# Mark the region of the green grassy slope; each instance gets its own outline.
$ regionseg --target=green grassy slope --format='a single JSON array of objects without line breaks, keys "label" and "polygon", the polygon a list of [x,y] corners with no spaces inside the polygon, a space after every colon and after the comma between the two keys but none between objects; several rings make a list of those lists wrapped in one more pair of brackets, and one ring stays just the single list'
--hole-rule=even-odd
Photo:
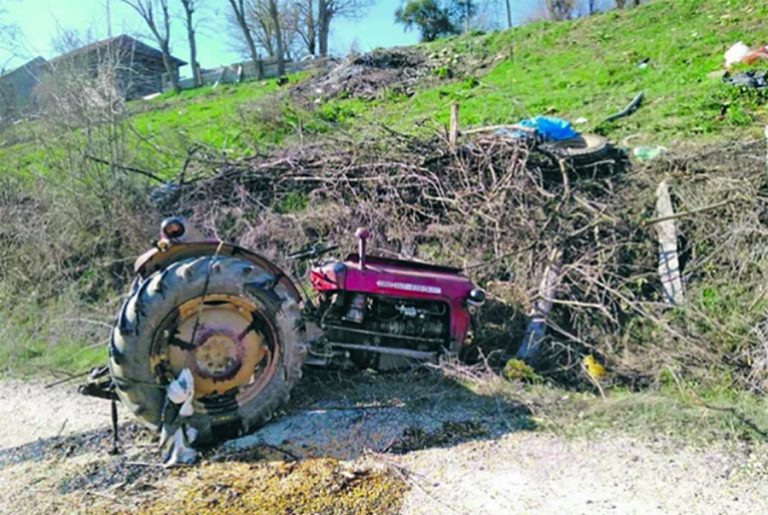
[{"label": "green grassy slope", "polygon": [[[462,126],[507,123],[538,114],[552,114],[575,120],[583,117],[588,121],[578,126],[581,130],[593,130],[605,116],[622,109],[638,92],[646,93],[646,104],[634,116],[601,129],[618,142],[631,134],[634,142],[659,143],[757,136],[768,117],[764,104],[754,95],[745,95],[707,75],[723,68],[723,52],[739,39],[752,46],[768,41],[765,23],[768,18],[768,4],[746,0],[657,0],[636,9],[609,13],[563,23],[540,22],[507,31],[482,35],[457,37],[419,46],[427,53],[448,52],[462,60],[482,59],[493,64],[472,75],[453,80],[437,78],[452,70],[442,69],[411,97],[385,91],[378,100],[334,99],[302,115],[305,127],[316,123],[350,129],[375,121],[405,132],[430,131],[436,123],[447,124],[451,102],[460,102]],[[133,103],[135,132],[131,140],[131,159],[162,174],[173,175],[184,160],[187,148],[196,143],[237,156],[278,144],[290,143],[291,128],[284,103],[278,98],[274,81],[188,91],[177,97],[165,96],[150,102]],[[0,148],[0,171],[45,171],[38,148],[28,143]],[[650,60],[647,69],[637,67],[644,58]]]},{"label": "green grassy slope", "polygon": [[[587,119],[584,129],[594,128],[606,116],[623,108],[639,92],[646,93],[646,104],[634,116],[605,129],[616,139],[635,133],[645,139],[667,143],[671,141],[757,134],[766,118],[766,109],[752,98],[743,97],[708,74],[723,68],[725,49],[740,39],[753,46],[768,41],[765,24],[768,19],[768,4],[743,0],[658,0],[642,7],[564,23],[544,22],[472,39],[460,38],[433,46],[448,45],[459,51],[480,52],[505,57],[489,72],[472,80],[427,89],[408,99],[380,106],[377,113],[390,123],[402,128],[420,119],[435,117],[443,124],[448,122],[450,102],[458,99],[462,108],[462,122],[466,124],[488,124],[503,123],[538,114],[551,113],[573,120],[583,117]],[[638,65],[643,59],[650,59],[648,68],[640,69]]]}]

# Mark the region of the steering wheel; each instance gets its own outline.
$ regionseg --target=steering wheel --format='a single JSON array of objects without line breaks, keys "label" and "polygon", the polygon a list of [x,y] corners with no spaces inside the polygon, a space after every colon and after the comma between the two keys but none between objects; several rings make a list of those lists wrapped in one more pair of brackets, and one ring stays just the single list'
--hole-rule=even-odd
[{"label": "steering wheel", "polygon": [[333,244],[325,246],[319,243],[315,243],[315,244],[300,250],[288,254],[287,258],[294,260],[316,259],[319,257],[338,248],[338,245],[333,245]]}]

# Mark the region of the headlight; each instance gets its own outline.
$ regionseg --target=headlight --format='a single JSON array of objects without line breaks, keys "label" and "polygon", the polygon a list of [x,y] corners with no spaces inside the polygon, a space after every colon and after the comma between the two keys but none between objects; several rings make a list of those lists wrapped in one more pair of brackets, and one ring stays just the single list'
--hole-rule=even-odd
[{"label": "headlight", "polygon": [[472,315],[476,315],[478,312],[481,306],[483,306],[486,300],[486,293],[482,289],[476,288],[471,290],[469,294],[466,302],[468,311]]},{"label": "headlight", "polygon": [[161,233],[169,239],[179,239],[185,234],[186,230],[182,219],[178,217],[169,217],[162,221],[161,228]]},{"label": "headlight", "polygon": [[486,293],[482,289],[476,288],[471,290],[468,297],[468,301],[477,306],[481,306],[485,303],[486,299]]}]

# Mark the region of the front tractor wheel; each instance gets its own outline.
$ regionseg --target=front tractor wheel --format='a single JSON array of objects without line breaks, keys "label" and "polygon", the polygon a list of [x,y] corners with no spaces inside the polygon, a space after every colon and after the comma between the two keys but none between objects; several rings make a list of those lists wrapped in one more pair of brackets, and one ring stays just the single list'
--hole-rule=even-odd
[{"label": "front tractor wheel", "polygon": [[193,374],[195,386],[194,414],[188,422],[199,431],[198,443],[207,443],[240,435],[251,431],[271,418],[276,408],[288,400],[290,391],[300,376],[305,354],[305,334],[300,328],[300,313],[297,303],[269,272],[249,261],[230,257],[207,256],[179,261],[135,284],[131,294],[124,304],[112,333],[110,349],[110,369],[120,399],[143,423],[154,429],[159,429],[165,397],[165,386],[188,367]]}]

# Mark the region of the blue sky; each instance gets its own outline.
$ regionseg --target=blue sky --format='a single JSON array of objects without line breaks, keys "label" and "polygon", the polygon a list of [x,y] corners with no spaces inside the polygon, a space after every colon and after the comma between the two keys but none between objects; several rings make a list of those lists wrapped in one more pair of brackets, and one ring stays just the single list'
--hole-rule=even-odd
[{"label": "blue sky", "polygon": [[[83,32],[90,28],[98,39],[108,36],[107,11],[107,2],[110,6],[112,35],[126,33],[135,35],[146,32],[141,19],[127,6],[118,0],[0,0],[5,9],[3,21],[18,25],[24,37],[19,40],[20,55],[14,58],[6,51],[0,49],[0,67],[10,68],[38,55],[49,58],[56,54],[51,46],[52,38],[62,29],[73,29]],[[401,26],[394,23],[394,12],[403,0],[381,0],[375,2],[360,20],[335,20],[332,31],[331,48],[335,54],[345,54],[353,47],[364,52],[373,48],[412,44],[418,41],[418,31],[406,32]],[[198,31],[199,60],[204,68],[240,61],[242,57],[234,48],[232,37],[228,33],[226,18],[229,11],[227,0],[203,0],[206,7],[201,13],[201,25]],[[175,19],[172,26],[172,53],[188,61],[188,49],[182,19]],[[513,0],[518,21],[526,16],[526,8],[536,0]],[[171,0],[171,5],[180,5],[178,0]]]}]

